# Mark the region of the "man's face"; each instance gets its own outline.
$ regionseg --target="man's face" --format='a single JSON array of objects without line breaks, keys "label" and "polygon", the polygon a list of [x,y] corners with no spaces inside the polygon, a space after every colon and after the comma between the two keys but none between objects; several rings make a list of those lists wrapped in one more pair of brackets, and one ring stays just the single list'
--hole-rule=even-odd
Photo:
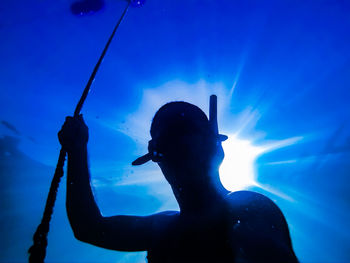
[{"label": "man's face", "polygon": [[[163,148],[163,159],[159,164],[167,180],[171,183],[175,180],[177,184],[181,184],[192,183],[189,181],[197,182],[204,179],[203,176],[211,171],[217,171],[223,159],[224,155],[221,144],[217,145],[217,140],[210,136],[199,134],[186,134],[168,139],[168,143]],[[189,179],[188,174],[192,174]],[[186,177],[182,178],[185,173]]]}]

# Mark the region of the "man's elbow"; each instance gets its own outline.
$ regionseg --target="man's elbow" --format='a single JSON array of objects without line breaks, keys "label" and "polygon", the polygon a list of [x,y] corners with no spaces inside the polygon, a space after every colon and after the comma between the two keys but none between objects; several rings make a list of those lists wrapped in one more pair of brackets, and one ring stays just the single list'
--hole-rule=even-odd
[{"label": "man's elbow", "polygon": [[90,243],[94,238],[94,237],[99,230],[98,227],[99,226],[102,219],[102,216],[87,216],[83,217],[79,215],[76,214],[78,213],[70,213],[71,211],[67,209],[68,214],[67,212],[69,222],[75,238],[79,240],[80,241]]},{"label": "man's elbow", "polygon": [[75,238],[80,241],[85,243],[94,244],[98,238],[98,231],[93,227],[89,228],[83,227],[72,227],[73,233]]},{"label": "man's elbow", "polygon": [[80,241],[82,242],[89,243],[91,242],[91,237],[90,237],[88,232],[85,230],[79,230],[73,229],[73,233],[75,238]]},{"label": "man's elbow", "polygon": [[70,222],[71,228],[76,239],[82,242],[89,243],[93,243],[94,239],[96,239],[96,236],[99,231],[97,226],[100,225],[96,222],[86,221],[81,221],[69,220]]}]

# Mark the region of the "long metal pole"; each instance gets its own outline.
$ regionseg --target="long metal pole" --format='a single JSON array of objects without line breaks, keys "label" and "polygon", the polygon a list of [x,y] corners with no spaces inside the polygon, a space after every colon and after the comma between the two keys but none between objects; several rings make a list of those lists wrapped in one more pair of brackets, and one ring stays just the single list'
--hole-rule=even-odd
[{"label": "long metal pole", "polygon": [[95,66],[93,71],[88,81],[80,99],[76,107],[74,113],[75,118],[79,115],[83,105],[90,90],[90,88],[95,78],[97,72],[100,66],[112,40],[117,30],[127,11],[130,5],[130,1],[128,1],[128,3],[123,12],[107,42],[102,52],[98,61]]},{"label": "long metal pole", "polygon": [[[53,209],[56,199],[58,189],[61,178],[64,174],[63,168],[65,163],[66,151],[62,148],[61,148],[58,160],[56,167],[54,176],[51,183],[42,219],[40,224],[39,224],[33,237],[33,245],[28,249],[30,263],[43,263],[46,255],[47,239],[47,235],[49,231],[51,216],[52,218]],[[74,117],[78,116],[86,99],[97,72],[101,64],[111,42],[130,5],[130,1],[129,1],[123,12],[107,42],[98,60],[90,77],[79,101],[75,109],[74,113]]]}]

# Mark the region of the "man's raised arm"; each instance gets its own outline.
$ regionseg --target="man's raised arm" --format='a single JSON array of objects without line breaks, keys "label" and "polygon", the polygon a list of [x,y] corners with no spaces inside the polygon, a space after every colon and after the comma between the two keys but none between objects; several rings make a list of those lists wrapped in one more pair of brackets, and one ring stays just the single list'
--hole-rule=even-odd
[{"label": "man's raised arm", "polygon": [[60,142],[68,154],[68,166],[67,189],[66,205],[68,218],[75,236],[78,240],[109,249],[127,251],[134,251],[147,250],[151,237],[153,221],[155,216],[144,217],[130,216],[125,216],[103,217],[100,212],[94,199],[90,183],[90,179],[87,156],[88,129],[84,122],[83,118],[80,116],[76,118],[67,117],[65,122],[61,130],[58,135]]}]

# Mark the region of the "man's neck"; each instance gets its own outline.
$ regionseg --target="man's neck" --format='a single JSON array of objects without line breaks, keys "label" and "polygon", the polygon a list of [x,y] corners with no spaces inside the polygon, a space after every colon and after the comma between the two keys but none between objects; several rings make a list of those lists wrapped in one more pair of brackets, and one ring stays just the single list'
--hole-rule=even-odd
[{"label": "man's neck", "polygon": [[203,179],[202,181],[194,184],[190,184],[179,186],[172,186],[173,191],[177,200],[179,204],[180,208],[182,214],[191,215],[200,215],[211,214],[225,203],[225,196],[229,193],[222,185],[219,178],[219,176],[217,173],[217,177],[211,177],[215,180],[207,180]]}]

